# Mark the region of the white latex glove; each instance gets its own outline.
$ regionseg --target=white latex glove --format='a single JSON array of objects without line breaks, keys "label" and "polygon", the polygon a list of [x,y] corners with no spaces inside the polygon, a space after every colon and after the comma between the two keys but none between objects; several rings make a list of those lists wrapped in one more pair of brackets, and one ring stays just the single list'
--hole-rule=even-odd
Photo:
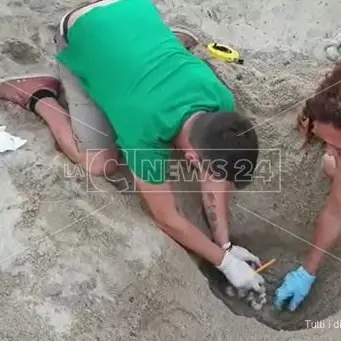
[{"label": "white latex glove", "polygon": [[245,261],[241,260],[231,253],[232,252],[227,251],[220,266],[217,266],[217,269],[221,271],[232,285],[236,288],[241,290],[248,291],[253,290],[258,293],[262,293],[265,292],[264,282],[265,282],[263,277],[255,272]]},{"label": "white latex glove", "polygon": [[260,259],[256,256],[254,255],[246,249],[242,247],[234,245],[233,245],[230,243],[226,244],[223,247],[224,250],[228,251],[237,258],[243,261],[253,263],[259,267],[262,265]]}]

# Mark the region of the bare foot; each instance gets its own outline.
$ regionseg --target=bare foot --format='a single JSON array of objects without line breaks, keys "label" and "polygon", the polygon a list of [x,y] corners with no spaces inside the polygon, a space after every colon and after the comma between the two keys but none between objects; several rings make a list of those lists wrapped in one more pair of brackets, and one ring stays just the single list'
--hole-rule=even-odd
[{"label": "bare foot", "polygon": [[36,77],[32,76],[32,78],[21,78],[19,77],[16,79],[5,81],[0,81],[0,99],[11,102],[18,105],[27,110],[31,99],[33,94],[39,90],[48,90],[57,96],[59,92],[60,88],[60,82],[53,77],[49,76],[38,76]]}]

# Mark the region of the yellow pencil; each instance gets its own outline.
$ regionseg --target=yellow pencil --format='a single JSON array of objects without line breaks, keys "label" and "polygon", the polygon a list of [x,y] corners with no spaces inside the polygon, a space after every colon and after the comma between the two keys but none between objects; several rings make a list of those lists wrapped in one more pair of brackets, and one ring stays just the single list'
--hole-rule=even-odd
[{"label": "yellow pencil", "polygon": [[263,271],[277,261],[275,260],[277,259],[273,259],[263,265],[259,268],[254,272],[259,273]]}]

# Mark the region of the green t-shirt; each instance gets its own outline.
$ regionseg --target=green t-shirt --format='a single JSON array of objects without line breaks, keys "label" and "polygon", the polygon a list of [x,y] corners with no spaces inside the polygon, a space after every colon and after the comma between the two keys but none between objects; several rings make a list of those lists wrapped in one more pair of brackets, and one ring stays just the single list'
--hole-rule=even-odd
[{"label": "green t-shirt", "polygon": [[220,82],[207,64],[189,52],[179,41],[162,19],[153,2],[149,0],[120,0],[109,5],[95,8],[77,20],[68,33],[69,46],[57,55],[57,59],[77,77],[81,85],[88,95],[103,111],[117,134],[117,143],[126,155],[126,162],[133,173],[144,181],[157,184],[165,181],[167,164],[172,148],[172,142],[180,131],[185,121],[196,112],[234,111],[235,105],[233,94]]}]

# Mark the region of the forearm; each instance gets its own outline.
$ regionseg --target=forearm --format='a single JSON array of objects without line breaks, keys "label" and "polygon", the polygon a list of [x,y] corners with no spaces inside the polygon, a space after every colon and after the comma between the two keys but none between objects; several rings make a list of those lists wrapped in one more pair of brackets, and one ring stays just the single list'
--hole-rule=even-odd
[{"label": "forearm", "polygon": [[229,242],[229,232],[228,209],[228,204],[227,199],[225,193],[203,192],[202,197],[205,211],[208,223],[211,229],[214,241],[221,247],[225,244]]},{"label": "forearm", "polygon": [[341,206],[340,202],[336,196],[332,194],[328,199],[324,208],[321,214],[318,219],[312,242],[314,246],[312,246],[309,252],[305,265],[306,270],[312,274],[316,274],[320,266],[323,261],[325,255],[325,251],[328,251],[337,241],[341,235]]},{"label": "forearm", "polygon": [[159,226],[165,232],[176,241],[184,247],[189,250],[195,253],[204,258],[212,264],[216,266],[221,264],[223,258],[225,253],[222,249],[215,244],[209,240],[209,238],[196,227],[186,219],[179,214],[175,213],[171,218],[167,219],[165,217],[161,217],[153,216]]},{"label": "forearm", "polygon": [[161,185],[152,185],[144,182],[137,178],[137,183],[141,193],[148,207],[148,210],[160,228],[180,244],[191,251],[206,259],[207,261],[216,266],[221,264],[225,254],[224,250],[215,244],[203,233],[195,226],[185,218],[177,211],[175,199],[170,186],[167,182]]}]

